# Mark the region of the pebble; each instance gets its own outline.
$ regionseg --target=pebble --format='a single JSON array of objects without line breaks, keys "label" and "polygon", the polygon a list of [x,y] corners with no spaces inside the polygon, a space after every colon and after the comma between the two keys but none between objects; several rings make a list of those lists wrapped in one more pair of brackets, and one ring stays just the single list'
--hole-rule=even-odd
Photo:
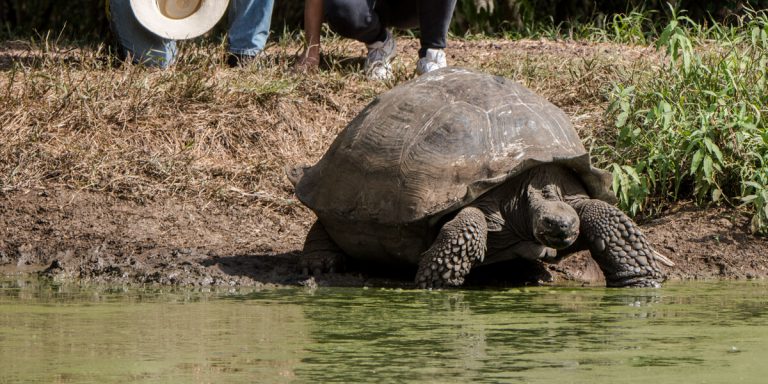
[{"label": "pebble", "polygon": [[717,221],[718,225],[725,228],[729,229],[733,227],[733,224],[729,219],[725,218],[721,218],[721,219]]}]

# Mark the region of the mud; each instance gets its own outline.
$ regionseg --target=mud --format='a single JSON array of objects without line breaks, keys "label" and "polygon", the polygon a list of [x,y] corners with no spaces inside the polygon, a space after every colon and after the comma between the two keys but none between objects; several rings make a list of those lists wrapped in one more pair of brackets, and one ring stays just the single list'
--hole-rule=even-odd
[{"label": "mud", "polygon": [[[307,278],[300,271],[301,245],[312,218],[300,209],[286,213],[282,220],[262,213],[264,208],[257,204],[227,204],[185,200],[167,200],[139,203],[97,193],[57,189],[38,191],[20,191],[0,195],[0,272],[5,274],[38,273],[54,280],[128,284],[157,284],[211,286],[272,286],[291,285],[372,286],[410,286],[410,271],[383,274],[357,269]],[[748,234],[748,218],[735,210],[717,208],[702,210],[683,204],[657,218],[641,225],[656,248],[675,262],[676,266],[665,270],[671,280],[704,279],[763,279],[768,277],[768,240]],[[472,285],[511,285],[543,282],[557,284],[602,284],[602,274],[587,254],[577,254],[556,265],[494,268],[492,272],[480,270],[468,281]]]}]

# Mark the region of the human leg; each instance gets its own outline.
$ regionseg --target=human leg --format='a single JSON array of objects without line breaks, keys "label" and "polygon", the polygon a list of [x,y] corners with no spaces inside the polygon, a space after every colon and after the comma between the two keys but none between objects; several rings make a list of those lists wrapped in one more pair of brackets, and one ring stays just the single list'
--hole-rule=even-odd
[{"label": "human leg", "polygon": [[386,31],[378,12],[374,8],[375,0],[328,0],[323,2],[325,18],[331,29],[335,32],[344,37],[357,40],[367,44],[384,41],[386,37]]},{"label": "human leg", "polygon": [[109,0],[110,26],[117,38],[122,53],[134,63],[166,68],[174,63],[177,53],[176,43],[172,40],[164,39],[145,29],[135,17],[129,0]]},{"label": "human leg", "polygon": [[365,65],[365,71],[370,79],[379,80],[389,79],[392,75],[391,60],[396,54],[396,44],[391,32],[386,29],[378,10],[373,8],[377,1],[371,0],[331,0],[324,2],[325,16],[332,30],[345,37],[350,38],[366,43],[368,50]]},{"label": "human leg", "polygon": [[228,41],[229,45],[229,51],[233,54],[240,57],[254,56],[263,50],[269,35],[269,31],[274,0],[231,0],[228,11],[229,25]]},{"label": "human leg", "polygon": [[421,74],[447,66],[447,62],[444,50],[447,44],[447,34],[454,9],[456,4],[456,0],[419,0],[418,3],[419,22],[421,34],[420,40],[421,46],[419,53],[419,59],[417,63],[417,73]]},{"label": "human leg", "polygon": [[447,35],[448,31],[457,0],[417,0],[420,34],[420,41],[421,47],[419,51],[419,57],[425,57],[427,49],[445,49],[447,44]]},{"label": "human leg", "polygon": [[447,44],[447,33],[457,0],[386,0],[376,4],[376,8],[385,25],[400,28],[413,28],[418,27],[420,31],[420,42],[419,59],[417,63],[417,73],[421,74],[447,66],[446,57],[443,51]]}]

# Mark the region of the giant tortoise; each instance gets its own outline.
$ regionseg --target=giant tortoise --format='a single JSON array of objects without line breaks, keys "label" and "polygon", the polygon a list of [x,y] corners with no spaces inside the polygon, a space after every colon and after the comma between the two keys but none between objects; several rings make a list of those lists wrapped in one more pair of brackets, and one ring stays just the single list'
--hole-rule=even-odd
[{"label": "giant tortoise", "polygon": [[426,74],[381,94],[347,125],[316,165],[288,168],[288,174],[299,200],[314,211],[318,218],[310,230],[304,246],[305,257],[315,261],[332,260],[344,255],[362,260],[419,265],[415,284],[425,288],[461,285],[473,267],[519,257],[552,261],[579,250],[588,249],[602,270],[609,286],[659,286],[663,276],[658,263],[672,265],[671,261],[653,250],[635,223],[612,204],[617,200],[610,190],[610,173],[591,166],[589,156],[567,116],[557,107],[516,82],[504,78],[458,68],[446,68]]}]

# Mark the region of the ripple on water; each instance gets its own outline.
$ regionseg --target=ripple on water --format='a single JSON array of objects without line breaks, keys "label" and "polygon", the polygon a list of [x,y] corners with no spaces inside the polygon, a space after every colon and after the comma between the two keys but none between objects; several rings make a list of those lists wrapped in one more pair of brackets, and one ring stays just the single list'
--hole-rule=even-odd
[{"label": "ripple on water", "polygon": [[540,288],[501,290],[424,291],[338,288],[216,291],[205,291],[170,288],[86,287],[71,285],[54,285],[30,279],[0,280],[0,370],[9,382],[320,382],[485,382],[568,383],[695,382],[760,382],[768,373],[768,366],[763,361],[768,338],[768,284],[755,282],[676,284],[660,289]]}]

